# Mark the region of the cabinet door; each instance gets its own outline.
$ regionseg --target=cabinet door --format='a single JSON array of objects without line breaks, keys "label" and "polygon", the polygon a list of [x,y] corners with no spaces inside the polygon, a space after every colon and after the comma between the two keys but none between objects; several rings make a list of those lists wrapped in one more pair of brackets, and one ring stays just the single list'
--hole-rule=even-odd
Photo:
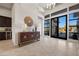
[{"label": "cabinet door", "polygon": [[12,24],[11,20],[12,19],[8,17],[0,16],[0,27],[11,27],[11,22]]},{"label": "cabinet door", "polygon": [[0,27],[4,27],[5,22],[4,24],[3,21],[4,23],[4,18],[0,16]]},{"label": "cabinet door", "polygon": [[6,33],[4,32],[0,32],[0,40],[6,40]]},{"label": "cabinet door", "polygon": [[26,33],[20,33],[20,42],[24,42],[30,40],[28,38],[28,34]]},{"label": "cabinet door", "polygon": [[5,24],[6,22],[6,27],[11,27],[11,18],[6,18]]},{"label": "cabinet door", "polygon": [[12,39],[12,32],[7,32],[7,39]]}]

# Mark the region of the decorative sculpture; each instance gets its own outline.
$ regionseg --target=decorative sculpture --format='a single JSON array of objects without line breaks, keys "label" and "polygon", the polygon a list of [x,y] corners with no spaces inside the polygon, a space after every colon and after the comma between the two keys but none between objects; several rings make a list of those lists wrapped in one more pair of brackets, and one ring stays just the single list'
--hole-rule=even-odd
[{"label": "decorative sculpture", "polygon": [[24,19],[25,24],[29,27],[31,27],[33,25],[33,21],[31,17],[30,16],[26,16]]},{"label": "decorative sculpture", "polygon": [[30,32],[34,31],[33,22],[32,18],[30,16],[26,16],[24,19],[25,27],[24,31],[29,32]]}]

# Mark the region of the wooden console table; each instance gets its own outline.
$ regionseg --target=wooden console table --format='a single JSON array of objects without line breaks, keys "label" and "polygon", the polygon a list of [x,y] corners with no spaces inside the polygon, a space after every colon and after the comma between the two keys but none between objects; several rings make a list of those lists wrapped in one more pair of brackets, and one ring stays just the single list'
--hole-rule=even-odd
[{"label": "wooden console table", "polygon": [[28,43],[26,42],[32,41],[39,40],[40,36],[40,32],[20,32],[19,31],[18,36],[19,41],[18,42],[19,46],[23,44],[24,43]]}]

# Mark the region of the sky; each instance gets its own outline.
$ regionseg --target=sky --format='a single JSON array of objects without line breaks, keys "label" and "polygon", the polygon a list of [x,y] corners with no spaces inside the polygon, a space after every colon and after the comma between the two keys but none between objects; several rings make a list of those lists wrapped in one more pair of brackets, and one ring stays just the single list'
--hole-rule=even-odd
[{"label": "sky", "polygon": [[79,17],[74,17],[74,14],[70,14],[70,19],[69,17],[70,21],[69,24],[72,25],[76,25],[77,24],[77,20],[74,20],[78,18]]},{"label": "sky", "polygon": [[[74,17],[74,14],[70,14],[69,18],[70,22],[69,20],[69,25],[76,25],[77,24],[77,20],[73,20],[78,18],[79,17]],[[60,21],[59,26],[60,28],[64,27],[64,26],[66,23],[66,16],[61,17],[59,19],[59,23]]]},{"label": "sky", "polygon": [[64,26],[66,23],[66,16],[61,16],[63,17],[59,17],[59,26],[60,28],[64,27]]}]

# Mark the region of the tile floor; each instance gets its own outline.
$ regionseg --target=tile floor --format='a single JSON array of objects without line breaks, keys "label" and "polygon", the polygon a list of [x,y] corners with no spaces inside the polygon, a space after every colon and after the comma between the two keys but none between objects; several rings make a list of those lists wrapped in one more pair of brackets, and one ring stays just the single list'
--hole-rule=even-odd
[{"label": "tile floor", "polygon": [[53,38],[49,39],[51,38],[43,38],[45,39],[41,39],[40,41],[29,44],[22,47],[16,48],[13,47],[11,40],[0,41],[0,55],[3,56],[78,56],[79,54],[79,41],[71,41],[59,39]]}]

